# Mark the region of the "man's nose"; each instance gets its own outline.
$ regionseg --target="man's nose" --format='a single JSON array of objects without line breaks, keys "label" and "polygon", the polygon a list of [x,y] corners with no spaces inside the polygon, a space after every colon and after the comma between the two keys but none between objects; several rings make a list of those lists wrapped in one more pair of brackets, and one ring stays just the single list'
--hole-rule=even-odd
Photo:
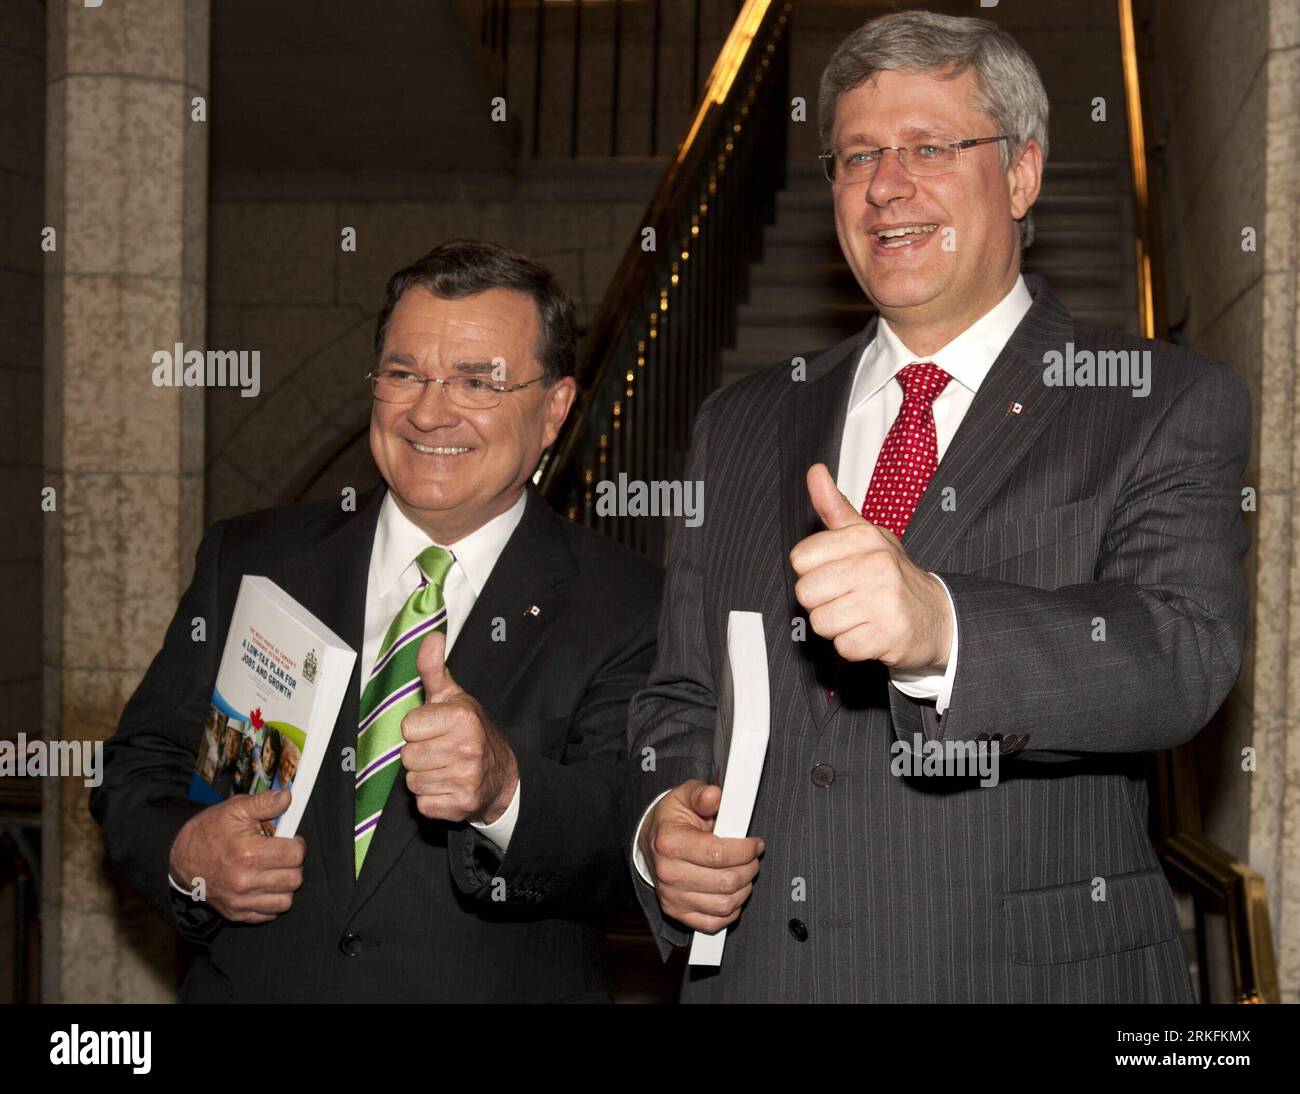
[{"label": "man's nose", "polygon": [[408,406],[407,418],[419,428],[426,431],[459,420],[459,414],[443,385],[431,380],[425,383],[418,399]]},{"label": "man's nose", "polygon": [[882,206],[895,198],[912,196],[917,191],[913,177],[903,165],[900,151],[896,149],[884,149],[874,169],[874,173],[867,188],[867,200],[875,205]]}]

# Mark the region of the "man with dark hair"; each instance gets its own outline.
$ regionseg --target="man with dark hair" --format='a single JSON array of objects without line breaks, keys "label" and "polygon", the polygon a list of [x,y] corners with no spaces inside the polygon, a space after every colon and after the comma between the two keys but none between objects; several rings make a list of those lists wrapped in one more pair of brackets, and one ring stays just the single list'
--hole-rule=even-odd
[{"label": "man with dark hair", "polygon": [[[620,771],[627,706],[652,662],[661,574],[643,558],[555,515],[531,487],[531,476],[572,406],[575,334],[572,303],[544,266],[489,243],[452,239],[393,276],[378,322],[371,372],[371,451],[384,480],[347,511],[336,501],[264,511],[215,524],[199,546],[195,575],[156,658],[106,748],[105,779],[90,801],[111,858],[171,924],[204,947],[180,993],[186,1001],[532,1001],[609,998],[600,953],[604,914],[628,894],[621,838]],[[267,575],[358,650],[356,668],[297,838],[265,839],[261,824],[287,809],[291,791],[241,796],[204,808],[184,796],[242,574]],[[190,620],[201,615],[213,624],[207,644],[190,641]],[[189,898],[197,878],[204,880],[206,903]]]}]

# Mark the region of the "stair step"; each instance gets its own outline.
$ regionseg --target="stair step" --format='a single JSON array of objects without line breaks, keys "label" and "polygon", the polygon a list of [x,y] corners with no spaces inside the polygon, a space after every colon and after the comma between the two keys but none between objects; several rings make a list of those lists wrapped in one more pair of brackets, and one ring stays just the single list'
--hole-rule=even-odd
[{"label": "stair step", "polygon": [[[1035,238],[1041,233],[1047,239],[1060,233],[1079,238],[1090,236],[1096,239],[1097,245],[1116,246],[1123,237],[1123,222],[1118,214],[1110,215],[1099,212],[1055,212],[1042,216],[1035,213]],[[828,216],[824,218],[782,216],[764,231],[765,245],[802,247],[827,246],[838,248],[838,241],[833,220]]]},{"label": "stair step", "polygon": [[1100,249],[1093,251],[1071,251],[1062,249],[1038,251],[1036,246],[1022,256],[1022,271],[1028,273],[1038,273],[1048,278],[1055,285],[1058,280],[1072,280],[1103,277],[1113,280],[1125,278],[1129,270],[1129,263],[1125,256],[1116,249]]},{"label": "stair step", "polygon": [[[768,303],[753,301],[739,305],[737,312],[737,329],[750,327],[769,329],[793,324],[835,328],[844,323],[852,323],[855,329],[861,329],[870,314],[870,303],[860,295],[857,300],[836,301],[823,296],[811,296],[803,301],[793,300],[784,305],[779,301]],[[767,287],[764,292],[770,292],[773,287]]]},{"label": "stair step", "polygon": [[[1089,224],[1119,224],[1124,217],[1124,202],[1118,197],[1099,198],[1095,195],[1065,195],[1054,201],[1048,202],[1041,199],[1033,207],[1035,223],[1066,226],[1081,221]],[[834,230],[834,214],[832,205],[827,201],[814,205],[778,207],[774,223],[768,230]]]},{"label": "stair step", "polygon": [[[806,300],[823,300],[829,303],[845,303],[862,299],[863,293],[848,267],[841,262],[793,262],[784,264],[766,260],[751,269],[749,302],[763,302],[779,307],[783,298]],[[1125,286],[1129,270],[1120,254],[1108,251],[1090,252],[1054,252],[1032,253],[1023,264],[1023,272],[1039,274],[1047,278],[1055,290],[1068,286]]]},{"label": "stair step", "polygon": [[[791,284],[786,286],[772,285],[754,285],[748,302],[739,306],[737,315],[738,331],[744,333],[766,332],[789,325],[802,326],[813,325],[835,330],[847,322],[859,330],[866,320],[862,317],[869,305],[862,293],[828,292],[820,288]],[[1119,309],[1129,306],[1128,293],[1113,275],[1082,274],[1076,277],[1059,277],[1052,282],[1054,290],[1070,310]]]},{"label": "stair step", "polygon": [[808,352],[808,346],[829,346],[861,330],[866,321],[866,309],[854,311],[845,308],[838,317],[824,318],[819,314],[810,314],[805,317],[784,317],[785,321],[772,325],[738,323],[735,349],[745,351],[766,351],[776,360]]},{"label": "stair step", "polygon": [[[1090,160],[1086,161],[1068,160],[1049,160],[1045,169],[1045,178],[1098,179],[1118,175],[1125,176],[1128,169],[1127,162],[1122,160]],[[811,160],[800,158],[787,161],[787,181],[790,186],[816,179],[825,182],[820,163],[815,157]]]},{"label": "stair step", "polygon": [[[1056,180],[1049,176],[1044,179],[1040,194],[1034,206],[1035,212],[1062,207],[1073,209],[1103,206],[1121,207],[1131,201],[1126,180],[1120,179],[1096,181],[1085,177]],[[828,210],[833,207],[832,189],[822,177],[816,184],[788,188],[778,193],[776,203],[778,215],[797,211]]]},{"label": "stair step", "polygon": [[1070,307],[1072,317],[1075,321],[1088,325],[1112,330],[1125,331],[1131,334],[1137,334],[1137,311],[1135,306],[1118,308],[1096,308]]},{"label": "stair step", "polygon": [[809,308],[826,307],[837,309],[854,308],[861,309],[869,305],[854,279],[846,275],[842,282],[831,285],[812,283],[801,283],[793,279],[779,283],[757,283],[752,281],[748,301],[741,308],[754,308],[760,311],[787,315],[796,309],[803,311]]},{"label": "stair step", "polygon": [[[782,244],[765,247],[762,261],[751,269],[751,283],[770,284],[820,284],[832,287],[855,283],[836,246],[811,244],[805,246]],[[1086,251],[1047,246],[1040,249],[1037,242],[1024,256],[1022,266],[1029,272],[1041,272],[1050,278],[1056,276],[1071,277],[1076,270],[1082,277],[1086,271],[1105,271],[1115,278],[1128,277],[1130,260],[1116,239],[1109,244]]]},{"label": "stair step", "polygon": [[[805,277],[797,267],[769,269],[765,263],[752,272],[748,301],[741,309],[739,322],[771,323],[774,316],[787,316],[792,312],[806,313],[808,309],[828,308],[837,313],[844,309],[861,309],[867,305],[864,295],[847,268],[831,269],[822,272],[810,267]],[[1123,270],[1115,264],[1087,268],[1033,268],[1029,272],[1043,273],[1060,297],[1082,301],[1102,300],[1106,305],[1127,303],[1127,290],[1122,280]]]},{"label": "stair step", "polygon": [[[1119,211],[1093,210],[1034,210],[1035,236],[1063,233],[1079,236],[1112,234],[1122,234],[1125,222]],[[778,212],[774,224],[765,227],[765,239],[774,243],[797,242],[811,237],[837,243],[833,210],[828,207],[820,210],[810,209]]]},{"label": "stair step", "polygon": [[[1085,225],[1044,224],[1035,220],[1035,240],[1026,255],[1045,261],[1055,261],[1059,255],[1079,252],[1093,254],[1101,262],[1101,254],[1111,258],[1119,255],[1123,261],[1131,251],[1131,243],[1126,241],[1125,233],[1119,224],[1101,225]],[[834,230],[814,232],[784,231],[780,226],[768,228],[764,236],[763,262],[775,262],[783,265],[832,260],[842,253]]]},{"label": "stair step", "polygon": [[1118,262],[1122,264],[1131,260],[1131,246],[1125,246],[1122,233],[1079,233],[1077,241],[1072,243],[1062,236],[1073,237],[1074,233],[1039,233],[1035,224],[1035,239],[1030,248],[1022,253],[1022,266],[1032,263],[1060,267],[1075,264],[1082,268]]},{"label": "stair step", "polygon": [[[763,259],[751,268],[751,283],[794,285],[817,284],[831,286],[856,283],[849,268],[836,248],[819,255],[785,261],[777,261],[786,248],[768,248]],[[1116,271],[1127,268],[1127,260],[1118,248],[1073,249],[1048,245],[1041,248],[1037,242],[1023,256],[1022,267],[1036,273],[1039,267],[1052,269],[1054,276],[1072,280],[1087,280],[1114,275]]]},{"label": "stair step", "polygon": [[1073,285],[1057,281],[1053,281],[1053,289],[1064,304],[1073,313],[1096,310],[1121,311],[1130,306],[1130,299],[1124,285],[1111,278],[1107,284]]}]

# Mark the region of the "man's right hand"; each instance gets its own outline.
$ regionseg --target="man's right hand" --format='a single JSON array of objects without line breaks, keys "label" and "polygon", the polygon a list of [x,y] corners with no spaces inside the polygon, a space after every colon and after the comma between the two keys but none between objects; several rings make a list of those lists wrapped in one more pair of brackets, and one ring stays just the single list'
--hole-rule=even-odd
[{"label": "man's right hand", "polygon": [[204,879],[205,902],[227,920],[253,924],[269,922],[290,909],[294,893],[301,885],[306,842],[299,835],[289,839],[265,836],[262,824],[283,814],[292,800],[290,791],[274,791],[254,795],[238,794],[193,816],[180,830],[170,851],[169,870],[176,882],[192,891],[197,878]]},{"label": "man's right hand", "polygon": [[675,788],[658,801],[640,829],[640,849],[653,876],[660,905],[665,914],[691,928],[713,934],[735,921],[751,893],[765,844],[759,837],[725,838],[711,834],[722,795],[720,787],[692,779]]}]

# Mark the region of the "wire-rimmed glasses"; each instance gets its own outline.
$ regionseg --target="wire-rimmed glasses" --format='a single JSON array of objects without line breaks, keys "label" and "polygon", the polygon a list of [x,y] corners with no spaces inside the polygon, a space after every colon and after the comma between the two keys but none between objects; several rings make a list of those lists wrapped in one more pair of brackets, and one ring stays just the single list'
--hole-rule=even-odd
[{"label": "wire-rimmed glasses", "polygon": [[431,382],[440,385],[451,403],[463,409],[490,409],[500,405],[503,395],[545,380],[543,376],[513,384],[500,384],[484,376],[457,375],[446,378],[427,376],[409,370],[392,368],[372,371],[366,377],[374,398],[383,402],[405,404],[414,403],[422,397],[426,384]]},{"label": "wire-rimmed glasses", "polygon": [[1009,139],[1009,134],[992,137],[959,140],[947,137],[936,136],[924,138],[909,146],[887,146],[875,148],[850,146],[840,151],[822,152],[819,157],[825,176],[830,183],[843,185],[867,180],[872,177],[885,152],[892,150],[897,153],[905,170],[916,176],[930,176],[946,174],[958,169],[963,150],[979,145],[994,143]]}]

